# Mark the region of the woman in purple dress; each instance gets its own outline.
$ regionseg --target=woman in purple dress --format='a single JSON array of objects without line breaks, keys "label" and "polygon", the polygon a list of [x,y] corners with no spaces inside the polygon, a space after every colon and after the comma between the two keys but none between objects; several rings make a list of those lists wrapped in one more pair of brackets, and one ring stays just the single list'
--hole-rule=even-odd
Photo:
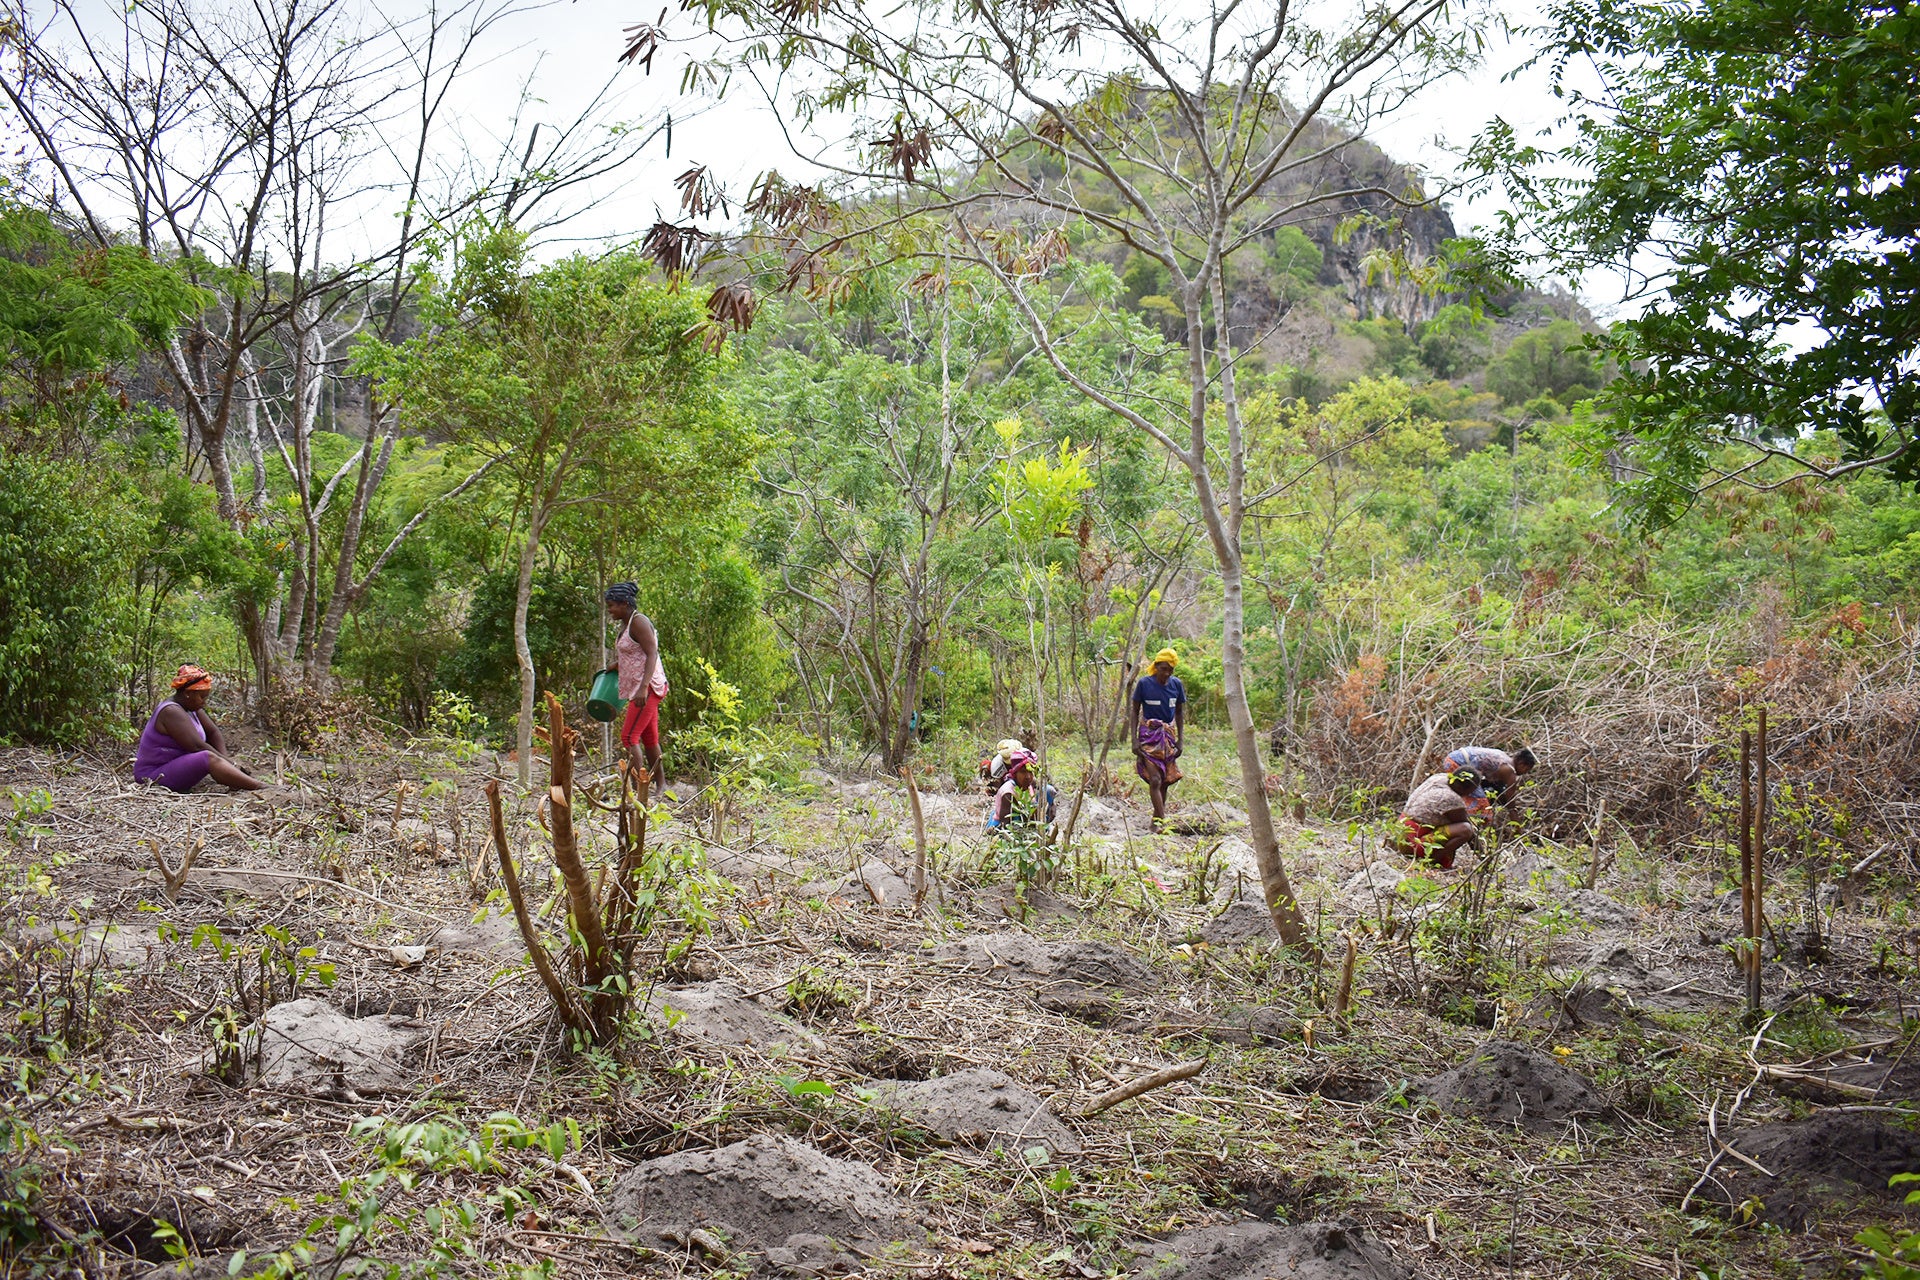
[{"label": "woman in purple dress", "polygon": [[140,735],[134,765],[134,776],[137,783],[162,785],[175,792],[186,793],[208,777],[234,790],[261,790],[269,785],[249,775],[226,755],[223,734],[203,710],[211,693],[212,677],[198,666],[183,665],[172,682],[173,696],[157,708]]}]

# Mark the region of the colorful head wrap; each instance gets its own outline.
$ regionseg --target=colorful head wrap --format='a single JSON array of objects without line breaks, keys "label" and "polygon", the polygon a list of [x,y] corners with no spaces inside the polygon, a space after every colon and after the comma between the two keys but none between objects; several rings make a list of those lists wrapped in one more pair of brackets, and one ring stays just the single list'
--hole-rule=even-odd
[{"label": "colorful head wrap", "polygon": [[637,605],[637,583],[630,581],[613,584],[606,590],[604,598],[608,603],[624,604],[630,607]]},{"label": "colorful head wrap", "polygon": [[1022,749],[1010,752],[1007,757],[1007,772],[1010,774],[1022,766],[1030,766],[1034,763],[1036,758],[1031,752]]},{"label": "colorful head wrap", "polygon": [[212,677],[207,671],[195,665],[187,664],[181,666],[170,684],[175,691],[183,691],[203,688],[210,689],[212,684]]},{"label": "colorful head wrap", "polygon": [[1163,662],[1171,666],[1178,666],[1178,654],[1170,648],[1163,648],[1153,657],[1153,665],[1157,665]]}]

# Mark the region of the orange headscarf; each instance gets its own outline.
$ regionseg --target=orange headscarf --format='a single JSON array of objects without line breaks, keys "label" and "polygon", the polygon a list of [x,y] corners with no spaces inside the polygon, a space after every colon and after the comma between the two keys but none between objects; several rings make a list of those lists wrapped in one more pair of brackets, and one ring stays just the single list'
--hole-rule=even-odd
[{"label": "orange headscarf", "polygon": [[170,686],[176,691],[182,691],[202,688],[211,689],[212,677],[206,670],[191,664],[185,664],[180,667]]}]

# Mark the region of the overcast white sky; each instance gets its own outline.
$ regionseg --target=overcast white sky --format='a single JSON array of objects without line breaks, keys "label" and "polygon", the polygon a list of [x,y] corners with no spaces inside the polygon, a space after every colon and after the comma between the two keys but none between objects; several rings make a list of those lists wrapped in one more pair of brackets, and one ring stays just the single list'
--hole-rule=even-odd
[{"label": "overcast white sky", "polygon": [[[633,111],[676,109],[672,159],[656,148],[652,160],[636,166],[593,214],[568,228],[570,235],[591,239],[633,234],[652,223],[658,211],[676,217],[678,198],[670,182],[690,161],[708,164],[731,188],[743,189],[753,176],[771,167],[801,176],[772,118],[741,93],[689,119],[683,113],[696,104],[678,96],[681,54],[663,48],[649,77],[631,69],[623,73],[634,86]],[[472,111],[484,115],[526,74],[537,74],[536,86],[556,118],[597,86],[618,55],[624,25],[658,17],[663,0],[576,0],[517,18],[500,36],[504,54],[483,81],[474,81]],[[1512,81],[1506,78],[1529,52],[1503,41],[1491,47],[1481,72],[1431,90],[1424,101],[1372,135],[1389,154],[1443,176],[1454,169],[1450,147],[1463,147],[1495,116],[1503,117],[1524,135],[1551,123],[1562,111],[1538,68]],[[1452,210],[1459,230],[1466,232],[1490,218],[1494,206],[1455,203]],[[1585,291],[1589,304],[1605,315],[1616,301],[1602,286]],[[1509,12],[1524,19],[1536,10],[1532,0],[1515,0]],[[675,4],[669,7],[668,24],[692,22]]]},{"label": "overcast white sky", "polygon": [[[487,135],[503,133],[521,85],[530,78],[540,100],[534,118],[554,122],[570,121],[610,76],[618,73],[624,118],[637,121],[673,111],[672,153],[658,142],[616,179],[603,181],[592,209],[558,233],[577,243],[633,238],[662,215],[677,218],[678,198],[671,181],[691,163],[706,163],[731,191],[743,192],[754,176],[772,167],[802,178],[807,170],[790,153],[774,118],[748,87],[718,103],[679,94],[684,51],[662,47],[650,75],[616,65],[625,26],[657,18],[665,7],[668,29],[696,33],[696,17],[681,12],[677,0],[564,0],[513,14],[484,37],[489,60],[464,80],[449,105],[463,121],[458,131],[475,150],[498,155]],[[1495,115],[1507,119],[1524,137],[1552,122],[1562,112],[1538,68],[1512,80],[1507,77],[1530,51],[1497,38],[1478,73],[1430,89],[1425,98],[1371,134],[1389,155],[1443,178],[1454,168],[1453,148],[1464,148]],[[1451,208],[1459,231],[1467,232],[1489,220],[1495,208],[1454,201]],[[108,7],[119,0],[78,0],[89,27],[109,32],[116,21]],[[1595,281],[1584,297],[1603,318],[1615,310],[1607,281]],[[1530,21],[1539,0],[1506,0],[1511,17]],[[392,211],[368,208],[364,216],[383,223]],[[461,144],[450,131],[436,140],[443,149]],[[396,13],[412,11],[411,0],[390,0]],[[0,134],[13,134],[12,122],[0,115]]]}]

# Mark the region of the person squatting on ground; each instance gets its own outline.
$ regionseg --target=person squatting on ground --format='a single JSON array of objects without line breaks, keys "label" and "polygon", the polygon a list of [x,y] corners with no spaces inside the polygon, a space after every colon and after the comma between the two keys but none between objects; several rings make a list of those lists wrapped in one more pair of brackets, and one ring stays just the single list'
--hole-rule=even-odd
[{"label": "person squatting on ground", "polygon": [[1011,758],[1015,752],[1028,752],[1027,744],[1016,738],[999,740],[991,754],[981,760],[978,775],[985,787],[986,794],[990,797],[996,796],[1009,771]]},{"label": "person squatting on ground", "polygon": [[1474,796],[1467,798],[1470,817],[1483,818],[1490,815],[1495,805],[1506,806],[1518,792],[1519,782],[1534,770],[1538,761],[1530,748],[1523,746],[1511,754],[1497,749],[1475,746],[1463,746],[1449,753],[1445,761],[1447,770],[1470,769],[1481,779],[1481,786]]},{"label": "person squatting on ground", "polygon": [[1401,829],[1394,838],[1397,851],[1414,861],[1427,861],[1444,870],[1453,868],[1456,852],[1465,844],[1479,850],[1479,837],[1468,815],[1468,799],[1480,790],[1480,778],[1472,769],[1456,769],[1449,773],[1435,773],[1418,785],[1408,797],[1401,816]]},{"label": "person squatting on ground", "polygon": [[253,777],[227,756],[223,734],[204,710],[212,689],[212,676],[201,668],[190,664],[181,666],[172,682],[173,695],[157,707],[140,735],[133,766],[136,783],[161,785],[177,793],[187,793],[208,777],[234,790],[259,791],[270,785]]},{"label": "person squatting on ground", "polygon": [[1054,820],[1056,793],[1051,785],[1042,786],[1034,773],[1035,756],[1023,748],[1009,753],[1005,775],[996,791],[988,812],[986,826],[990,832],[1032,824],[1050,825]]},{"label": "person squatting on ground", "polygon": [[649,618],[637,610],[637,584],[631,581],[614,584],[604,592],[609,615],[622,626],[615,647],[619,695],[627,704],[619,741],[627,753],[633,777],[650,776],[656,791],[665,785],[659,730],[659,709],[669,687],[655,629]]},{"label": "person squatting on ground", "polygon": [[1130,699],[1129,726],[1137,775],[1146,783],[1156,820],[1165,818],[1169,787],[1182,776],[1175,762],[1183,751],[1185,691],[1181,680],[1173,674],[1179,657],[1169,648],[1160,650],[1152,660],[1149,674],[1140,678]]}]

